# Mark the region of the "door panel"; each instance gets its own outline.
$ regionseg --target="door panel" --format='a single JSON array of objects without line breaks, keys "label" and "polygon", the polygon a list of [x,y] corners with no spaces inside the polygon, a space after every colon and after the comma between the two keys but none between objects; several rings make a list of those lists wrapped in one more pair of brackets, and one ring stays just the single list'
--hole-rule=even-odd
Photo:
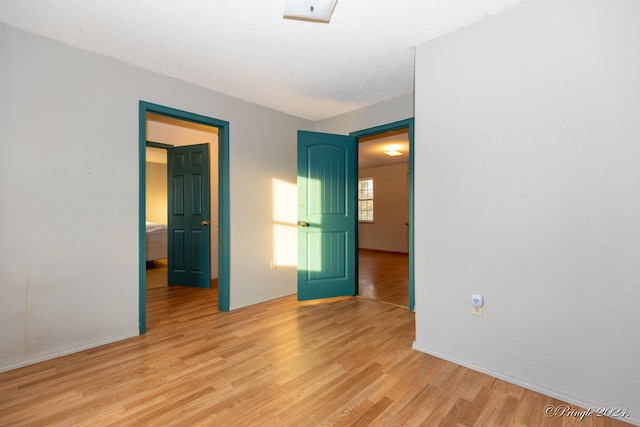
[{"label": "door panel", "polygon": [[205,288],[210,288],[210,229],[208,224],[210,212],[210,190],[209,147],[208,143],[188,146],[172,147],[168,149],[168,250],[169,254],[168,263],[168,281],[170,285],[178,285]]},{"label": "door panel", "polygon": [[348,136],[315,133],[299,131],[298,140],[298,300],[304,300],[356,294],[356,237],[357,204],[355,195],[357,174],[356,139]]}]

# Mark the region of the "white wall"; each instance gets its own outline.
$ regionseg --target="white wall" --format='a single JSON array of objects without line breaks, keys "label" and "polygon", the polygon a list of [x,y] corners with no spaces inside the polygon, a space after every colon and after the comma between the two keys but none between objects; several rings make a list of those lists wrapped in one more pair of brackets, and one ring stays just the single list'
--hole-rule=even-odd
[{"label": "white wall", "polygon": [[[0,25],[0,200],[0,281],[2,288],[0,307],[0,371],[138,334],[138,174],[138,101],[143,100],[230,122],[230,187],[231,243],[230,293],[232,309],[296,292],[295,266],[270,270],[271,249],[274,245],[274,179],[295,186],[297,129],[310,129],[312,123],[150,72]],[[278,208],[295,218],[296,199]],[[296,240],[287,234],[278,238],[293,248]]]},{"label": "white wall", "polygon": [[168,199],[167,178],[167,163],[146,162],[146,220],[157,223],[164,224],[168,223],[168,210],[167,203]]},{"label": "white wall", "polygon": [[[416,348],[582,406],[631,407],[632,421],[640,424],[640,309],[640,157],[640,2],[633,0],[527,0],[519,6],[418,47],[416,69],[415,232]],[[484,317],[471,316],[469,299],[472,292],[485,294]]]},{"label": "white wall", "polygon": [[414,106],[413,93],[407,93],[380,103],[327,119],[315,122],[312,130],[319,132],[341,134],[348,134],[352,132],[358,131],[414,117]]},{"label": "white wall", "polygon": [[408,163],[358,169],[360,178],[374,178],[374,223],[359,223],[358,228],[358,243],[361,248],[407,253],[409,249],[408,228]]}]

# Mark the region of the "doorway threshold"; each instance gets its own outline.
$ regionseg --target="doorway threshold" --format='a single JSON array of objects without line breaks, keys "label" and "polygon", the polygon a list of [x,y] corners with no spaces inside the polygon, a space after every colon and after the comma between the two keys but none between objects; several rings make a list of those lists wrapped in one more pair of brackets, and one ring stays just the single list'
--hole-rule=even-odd
[{"label": "doorway threshold", "polygon": [[371,301],[385,304],[397,307],[407,309],[408,311],[409,307],[402,305],[390,302],[365,296],[360,295],[356,295],[357,298],[359,298]]}]

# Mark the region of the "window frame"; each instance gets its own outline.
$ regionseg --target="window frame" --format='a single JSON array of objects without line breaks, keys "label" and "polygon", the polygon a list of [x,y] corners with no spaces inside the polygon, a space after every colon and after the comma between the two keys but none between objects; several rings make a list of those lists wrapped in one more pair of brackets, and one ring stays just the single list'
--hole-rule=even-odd
[{"label": "window frame", "polygon": [[[375,206],[374,202],[375,198],[374,185],[374,178],[370,176],[365,177],[358,177],[358,186],[357,190],[358,198],[358,223],[367,224],[373,224],[375,219]],[[366,181],[370,181],[370,189],[361,190],[361,183]],[[370,202],[370,209],[365,209],[367,210],[361,208],[361,202]],[[363,191],[369,191],[371,198],[361,198]],[[362,213],[364,212],[370,213],[370,218],[365,219],[361,219]]]}]

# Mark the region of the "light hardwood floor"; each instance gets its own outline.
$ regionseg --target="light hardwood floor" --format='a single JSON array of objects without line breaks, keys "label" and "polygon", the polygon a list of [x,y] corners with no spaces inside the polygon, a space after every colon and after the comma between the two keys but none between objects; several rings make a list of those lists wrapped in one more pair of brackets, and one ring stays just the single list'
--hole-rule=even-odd
[{"label": "light hardwood floor", "polygon": [[182,426],[201,425],[224,426],[301,426],[336,425],[407,426],[415,425],[442,426],[618,426],[623,424],[614,420],[592,416],[579,422],[573,417],[545,417],[545,408],[561,406],[561,402],[416,351],[411,348],[414,337],[414,314],[407,309],[358,297],[339,298],[298,303],[294,295],[226,313],[217,312],[217,290],[166,287],[148,291],[148,331],[145,335],[0,374],[0,426]]},{"label": "light hardwood floor", "polygon": [[168,286],[167,278],[168,278],[168,259],[161,259],[150,262],[147,262],[146,271],[146,286],[147,290]]},{"label": "light hardwood floor", "polygon": [[358,267],[359,287],[358,292],[360,296],[370,298],[405,307],[409,307],[409,269],[408,254],[388,252],[376,251],[364,249],[360,249],[359,254]]},{"label": "light hardwood floor", "polygon": [[[408,254],[376,251],[364,249],[359,249],[359,295],[365,297],[405,307],[409,307],[409,271]],[[167,273],[168,261],[164,259],[147,263],[146,279],[147,290],[167,286]]]}]

